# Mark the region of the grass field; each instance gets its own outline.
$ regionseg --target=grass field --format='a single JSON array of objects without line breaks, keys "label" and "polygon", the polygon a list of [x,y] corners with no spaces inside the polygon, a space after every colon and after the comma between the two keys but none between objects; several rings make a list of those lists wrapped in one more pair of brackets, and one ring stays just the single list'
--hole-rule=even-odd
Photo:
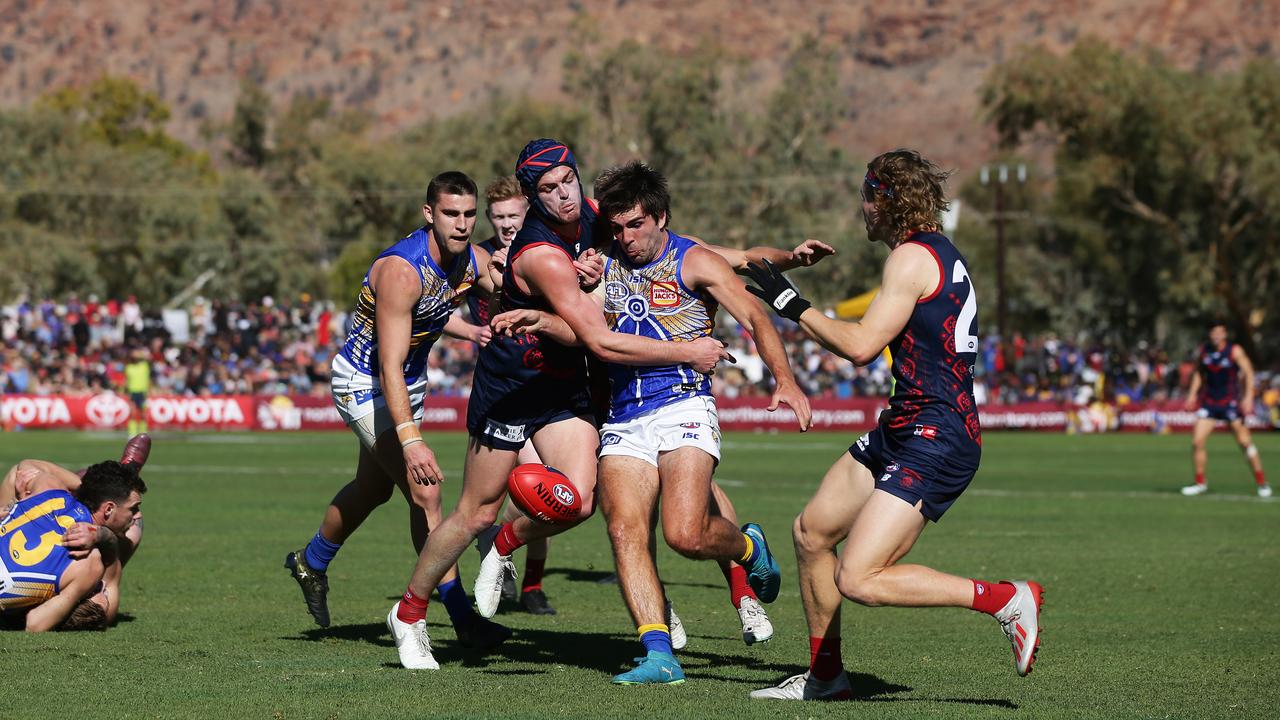
[{"label": "grass field", "polygon": [[[607,683],[640,649],[615,585],[597,583],[612,570],[608,541],[599,517],[553,542],[545,588],[561,614],[547,619],[509,611],[498,616],[517,630],[500,654],[482,658],[460,650],[437,602],[428,620],[442,671],[410,672],[400,668],[382,617],[403,588],[414,559],[399,497],[376,513],[330,566],[332,628],[315,628],[281,559],[312,536],[327,502],[353,469],[355,438],[334,434],[161,435],[147,467],[146,538],[123,583],[123,623],[106,633],[0,634],[0,708],[4,717],[324,718],[493,716],[498,717],[913,717],[968,718],[1277,717],[1280,709],[1280,502],[1257,501],[1240,453],[1225,435],[1210,441],[1210,496],[1188,499],[1176,493],[1189,477],[1188,437],[988,434],[981,473],[940,525],[927,529],[909,559],[966,576],[1039,579],[1047,587],[1043,645],[1034,674],[1022,680],[1013,671],[1008,644],[991,618],[968,611],[845,607],[844,652],[859,701],[848,705],[750,702],[746,693],[804,669],[808,648],[790,548],[789,525],[826,467],[851,441],[846,435],[728,435],[720,477],[744,517],[764,525],[784,566],[783,592],[769,611],[778,632],[770,644],[747,648],[717,568],[662,552],[659,565],[691,638],[681,657],[690,682],[669,688],[620,688]],[[0,462],[38,456],[75,467],[117,455],[122,437],[29,433],[0,435]],[[461,483],[462,435],[432,439],[446,473],[450,504]],[[1256,439],[1269,470],[1280,477],[1280,434]],[[469,587],[478,562],[469,550],[462,572]]]}]

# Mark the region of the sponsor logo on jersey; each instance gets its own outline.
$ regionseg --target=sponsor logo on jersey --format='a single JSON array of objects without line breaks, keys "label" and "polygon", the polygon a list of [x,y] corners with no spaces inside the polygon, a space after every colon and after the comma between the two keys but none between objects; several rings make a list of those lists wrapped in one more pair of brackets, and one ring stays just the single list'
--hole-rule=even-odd
[{"label": "sponsor logo on jersey", "polygon": [[613,433],[607,433],[602,437],[601,444],[603,447],[620,443],[622,439],[620,435]]},{"label": "sponsor logo on jersey", "polygon": [[651,304],[655,307],[672,307],[679,304],[679,296],[678,287],[675,282],[667,281],[661,281],[652,283],[650,291],[650,298]]},{"label": "sponsor logo on jersey", "polygon": [[892,473],[896,472],[900,469],[900,465],[897,463],[893,463],[885,467],[886,473]]},{"label": "sponsor logo on jersey", "polygon": [[915,425],[913,433],[914,435],[928,439],[936,439],[938,434],[938,430],[935,426],[919,425]]},{"label": "sponsor logo on jersey", "polygon": [[631,295],[625,299],[625,310],[628,316],[633,320],[638,322],[648,317],[649,312],[648,303],[644,297],[640,295]]},{"label": "sponsor logo on jersey", "polygon": [[701,427],[701,423],[695,422],[688,422],[684,423],[680,423],[680,427],[688,429],[697,429]]},{"label": "sponsor logo on jersey", "polygon": [[856,442],[856,446],[860,451],[864,451],[867,449],[869,442],[869,435],[862,435]]},{"label": "sponsor logo on jersey", "polygon": [[525,425],[508,425],[489,419],[487,423],[485,434],[495,438],[504,440],[510,442],[523,442],[526,440],[525,433]]}]

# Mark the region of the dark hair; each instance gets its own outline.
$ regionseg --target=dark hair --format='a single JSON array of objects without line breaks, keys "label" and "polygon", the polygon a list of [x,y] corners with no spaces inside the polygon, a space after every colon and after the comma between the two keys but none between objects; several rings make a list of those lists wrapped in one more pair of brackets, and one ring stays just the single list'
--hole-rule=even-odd
[{"label": "dark hair", "polygon": [[643,213],[660,222],[665,218],[670,222],[670,197],[665,176],[641,161],[633,161],[628,164],[607,169],[595,180],[594,189],[601,217],[610,218],[629,211],[639,204]]},{"label": "dark hair", "polygon": [[942,170],[914,150],[900,149],[879,155],[867,165],[868,171],[863,184],[864,194],[874,202],[884,216],[893,237],[900,240],[913,230],[940,230],[940,216],[949,206],[943,191],[943,185],[950,173]]},{"label": "dark hair", "polygon": [[137,491],[140,495],[146,493],[146,485],[134,467],[114,461],[105,461],[89,467],[86,471],[79,489],[76,493],[77,499],[92,512],[96,512],[102,504],[109,501],[119,503],[125,502],[132,491]]},{"label": "dark hair", "polygon": [[447,171],[437,175],[429,183],[426,191],[425,204],[435,206],[441,195],[446,194],[478,196],[477,184],[467,175],[459,171]]},{"label": "dark hair", "polygon": [[87,597],[78,604],[62,624],[57,627],[59,631],[104,631],[108,626],[106,610],[99,604],[93,601],[91,597]]}]

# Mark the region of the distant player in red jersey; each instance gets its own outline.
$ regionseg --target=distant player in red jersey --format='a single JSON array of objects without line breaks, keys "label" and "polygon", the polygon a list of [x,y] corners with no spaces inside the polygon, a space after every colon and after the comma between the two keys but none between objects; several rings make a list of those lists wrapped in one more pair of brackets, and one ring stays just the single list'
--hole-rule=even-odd
[{"label": "distant player in red jersey", "polygon": [[1187,410],[1194,409],[1198,402],[1197,420],[1193,430],[1193,460],[1195,483],[1182,488],[1182,494],[1192,496],[1204,494],[1208,489],[1205,473],[1207,461],[1206,441],[1219,421],[1228,423],[1254,474],[1258,497],[1271,498],[1272,491],[1265,478],[1259,454],[1244,420],[1254,412],[1254,372],[1249,358],[1240,346],[1229,342],[1227,328],[1220,323],[1212,326],[1209,333],[1209,343],[1200,348],[1196,371],[1192,379],[1186,402]]},{"label": "distant player in red jersey", "polygon": [[750,288],[780,315],[793,321],[827,349],[862,366],[891,349],[896,388],[877,428],[861,438],[831,466],[814,496],[796,520],[793,529],[801,594],[810,636],[810,669],[773,687],[753,692],[751,697],[775,699],[847,699],[853,693],[840,656],[840,613],[842,596],[865,606],[966,607],[995,616],[1011,642],[1018,674],[1029,673],[1037,646],[1042,588],[1035,582],[986,582],[947,574],[919,565],[899,564],[929,521],[937,521],[966,488],[977,469],[981,453],[980,429],[972,391],[972,372],[977,350],[977,303],[966,262],[949,239],[940,234],[939,217],[947,205],[942,186],[947,174],[912,150],[894,150],[872,160],[862,185],[862,210],[869,240],[883,242],[890,248],[880,290],[861,322],[834,321],[812,307],[774,267],[756,267],[752,275],[760,288]]}]

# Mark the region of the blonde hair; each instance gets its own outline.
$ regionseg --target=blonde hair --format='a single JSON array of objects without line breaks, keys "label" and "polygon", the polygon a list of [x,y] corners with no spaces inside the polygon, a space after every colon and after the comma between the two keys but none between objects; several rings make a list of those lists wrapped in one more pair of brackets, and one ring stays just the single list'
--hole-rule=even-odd
[{"label": "blonde hair", "polygon": [[524,197],[522,189],[517,179],[513,176],[502,176],[495,179],[485,188],[485,200],[488,205],[519,197]]},{"label": "blonde hair", "polygon": [[894,241],[899,241],[912,231],[924,230],[937,232],[941,229],[941,214],[950,207],[942,187],[950,175],[912,149],[897,149],[878,156],[867,165],[868,173],[862,186],[863,192],[876,204]]}]

